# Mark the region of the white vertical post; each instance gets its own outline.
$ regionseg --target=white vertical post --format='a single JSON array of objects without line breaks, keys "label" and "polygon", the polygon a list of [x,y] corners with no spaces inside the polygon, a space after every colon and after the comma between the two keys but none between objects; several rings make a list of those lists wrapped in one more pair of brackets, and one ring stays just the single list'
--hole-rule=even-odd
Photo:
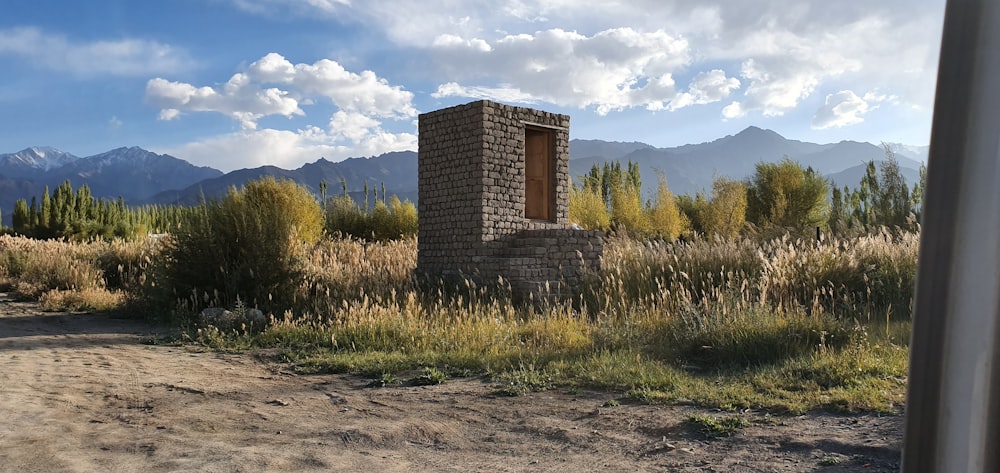
[{"label": "white vertical post", "polygon": [[902,468],[906,472],[969,472],[982,473],[1000,471],[1000,262],[1000,2],[993,0],[949,0],[946,9],[938,76],[916,294]]}]

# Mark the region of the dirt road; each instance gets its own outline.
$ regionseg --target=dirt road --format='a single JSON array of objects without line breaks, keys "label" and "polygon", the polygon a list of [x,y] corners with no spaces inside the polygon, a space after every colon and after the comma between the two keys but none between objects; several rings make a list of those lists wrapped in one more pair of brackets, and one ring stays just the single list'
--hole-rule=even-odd
[{"label": "dirt road", "polygon": [[777,418],[745,428],[731,438],[708,440],[685,420],[694,413],[713,413],[693,408],[638,405],[601,406],[620,394],[560,389],[518,397],[496,397],[490,382],[477,379],[454,380],[438,386],[373,388],[362,378],[338,375],[304,376],[290,374],[287,366],[260,361],[253,356],[201,352],[193,348],[142,344],[157,330],[141,322],[110,319],[101,315],[41,313],[34,304],[15,302],[0,293],[0,472],[98,472],[421,471],[655,471],[712,472],[897,471],[903,418],[871,416],[841,417],[822,414]]}]

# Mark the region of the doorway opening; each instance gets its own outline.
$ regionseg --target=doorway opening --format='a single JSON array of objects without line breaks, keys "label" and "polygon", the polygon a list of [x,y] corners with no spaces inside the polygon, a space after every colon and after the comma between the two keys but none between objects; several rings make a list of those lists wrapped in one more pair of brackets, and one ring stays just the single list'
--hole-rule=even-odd
[{"label": "doorway opening", "polygon": [[525,218],[536,220],[554,221],[555,207],[555,134],[553,130],[531,127],[525,127]]}]

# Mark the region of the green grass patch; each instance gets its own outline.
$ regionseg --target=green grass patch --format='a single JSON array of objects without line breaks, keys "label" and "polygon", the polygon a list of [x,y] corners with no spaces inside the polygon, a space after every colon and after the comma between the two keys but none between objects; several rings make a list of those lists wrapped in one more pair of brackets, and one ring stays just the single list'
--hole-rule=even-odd
[{"label": "green grass patch", "polygon": [[707,438],[716,438],[729,437],[735,435],[738,431],[751,425],[751,422],[739,415],[720,415],[696,414],[690,416],[686,419],[686,423],[694,427]]},{"label": "green grass patch", "polygon": [[493,376],[493,381],[497,384],[493,394],[504,396],[520,396],[532,392],[536,392],[545,391],[551,389],[555,386],[555,382],[553,374],[546,371],[535,369],[534,365],[521,366],[517,368],[501,372]]},{"label": "green grass patch", "polygon": [[[576,387],[582,386],[624,393],[624,399],[647,403],[686,404],[725,410],[760,409],[772,412],[797,414],[816,409],[824,409],[836,412],[897,412],[904,398],[908,351],[905,346],[889,342],[886,335],[870,336],[864,327],[845,323],[842,346],[821,341],[811,348],[783,349],[782,356],[769,355],[750,363],[745,356],[739,362],[717,363],[710,369],[692,365],[690,358],[675,358],[664,355],[672,351],[651,345],[585,352],[563,345],[534,345],[531,350],[524,349],[525,338],[509,337],[509,345],[487,349],[464,346],[454,339],[450,350],[409,348],[390,350],[373,347],[333,348],[327,336],[298,336],[299,332],[285,327],[259,334],[255,345],[265,340],[288,347],[281,353],[303,373],[331,372],[360,374],[378,380],[433,367],[447,377],[484,375],[492,377],[497,395],[516,396],[561,386]],[[814,330],[819,322],[775,322],[787,336],[791,327],[800,327],[800,331]],[[890,338],[902,329],[890,326]],[[431,380],[429,373],[422,372],[419,376]],[[881,332],[883,327],[874,327],[872,332]],[[734,332],[747,327],[741,324]]]},{"label": "green grass patch", "polygon": [[434,367],[425,367],[421,373],[410,380],[409,384],[416,386],[422,386],[437,385],[445,383],[448,379],[448,375],[444,372]]}]

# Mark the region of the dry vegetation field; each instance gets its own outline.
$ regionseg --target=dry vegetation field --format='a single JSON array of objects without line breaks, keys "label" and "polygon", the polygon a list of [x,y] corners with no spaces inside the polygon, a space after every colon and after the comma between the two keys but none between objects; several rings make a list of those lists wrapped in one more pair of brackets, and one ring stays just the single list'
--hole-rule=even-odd
[{"label": "dry vegetation field", "polygon": [[[520,303],[502,288],[420,286],[412,279],[417,247],[413,239],[377,243],[327,237],[295,249],[302,255],[286,311],[270,312],[267,326],[211,327],[198,322],[200,307],[222,305],[239,314],[253,302],[223,303],[219,292],[172,293],[163,281],[170,239],[77,243],[0,236],[0,275],[16,300],[37,300],[46,311],[98,311],[147,321],[37,312],[27,303],[0,302],[17,314],[5,313],[0,348],[6,367],[0,385],[8,412],[23,412],[0,433],[4,463],[26,466],[22,470],[88,471],[62,456],[66,451],[108,471],[193,471],[224,464],[215,471],[359,469],[370,464],[401,471],[413,468],[506,471],[592,469],[705,471],[849,471],[865,466],[876,472],[896,469],[906,376],[911,288],[915,274],[918,235],[886,233],[827,241],[723,239],[676,243],[613,238],[607,242],[603,273],[589,275],[585,292],[573,301]],[[55,452],[41,459],[14,452],[41,444]]]}]

